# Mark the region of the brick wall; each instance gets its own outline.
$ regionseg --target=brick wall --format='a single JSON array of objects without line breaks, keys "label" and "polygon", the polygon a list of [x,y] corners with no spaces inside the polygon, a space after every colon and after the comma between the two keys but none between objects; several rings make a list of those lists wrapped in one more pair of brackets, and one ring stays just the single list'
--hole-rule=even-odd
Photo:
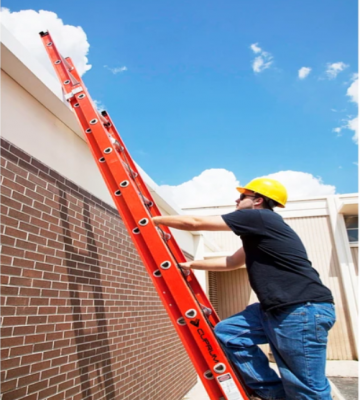
[{"label": "brick wall", "polygon": [[4,140],[2,140],[1,164],[2,172],[1,228],[2,242],[2,360],[1,367],[3,400],[20,399],[26,400],[85,399],[178,400],[196,383],[196,374],[126,231],[117,211]]}]

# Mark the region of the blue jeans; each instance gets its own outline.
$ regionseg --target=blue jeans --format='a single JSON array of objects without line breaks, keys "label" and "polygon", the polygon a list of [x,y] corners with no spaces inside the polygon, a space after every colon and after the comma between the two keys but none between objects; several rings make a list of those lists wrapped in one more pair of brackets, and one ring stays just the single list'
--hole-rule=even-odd
[{"label": "blue jeans", "polygon": [[[328,333],[335,321],[334,305],[330,303],[302,303],[267,312],[263,311],[258,302],[249,306],[243,311],[217,324],[215,328],[215,334],[222,344],[228,356],[238,369],[246,385],[255,391],[257,395],[270,400],[280,399],[295,400],[331,400],[331,389],[325,374],[326,350]],[[267,358],[257,345],[268,343],[269,344],[279,369],[281,378],[271,369]]]}]

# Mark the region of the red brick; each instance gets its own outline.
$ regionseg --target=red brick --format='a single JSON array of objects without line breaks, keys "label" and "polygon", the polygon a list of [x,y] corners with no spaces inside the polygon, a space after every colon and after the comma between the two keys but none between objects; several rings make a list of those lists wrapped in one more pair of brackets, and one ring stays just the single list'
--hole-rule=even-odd
[{"label": "red brick", "polygon": [[47,400],[63,400],[65,397],[65,392],[60,392],[62,393],[59,393],[55,395],[48,398]]},{"label": "red brick", "polygon": [[55,375],[58,375],[60,370],[60,368],[59,367],[56,367],[52,368],[42,371],[41,375],[41,379],[44,379],[49,378]]},{"label": "red brick", "polygon": [[6,296],[7,295],[18,295],[19,289],[20,288],[8,286],[3,286],[1,289],[1,291],[2,295]]},{"label": "red brick", "polygon": [[36,270],[32,269],[23,269],[23,273],[22,276],[25,277],[30,278],[34,278],[41,279],[43,276],[43,272],[41,271]]},{"label": "red brick", "polygon": [[47,239],[43,237],[37,235],[31,234],[29,234],[28,237],[28,241],[36,243],[42,245],[46,245],[46,243]]},{"label": "red brick", "polygon": [[5,316],[3,319],[3,326],[7,326],[24,325],[26,322],[26,317]]},{"label": "red brick", "polygon": [[28,305],[29,301],[29,299],[25,297],[7,297],[7,299],[6,304],[8,305],[23,306]]},{"label": "red brick", "polygon": [[34,234],[38,234],[40,230],[39,227],[33,225],[25,222],[20,222],[19,229],[22,230],[26,232],[30,232]]},{"label": "red brick", "polygon": [[62,356],[64,357],[57,358],[52,360],[52,366],[56,366],[60,365],[65,364],[68,362],[68,356]]},{"label": "red brick", "polygon": [[36,269],[44,271],[47,271],[52,272],[54,267],[51,263],[45,262],[46,263],[37,261],[35,265]]},{"label": "red brick", "polygon": [[10,275],[19,276],[21,275],[21,270],[22,269],[11,266],[2,265],[1,269],[1,273],[6,275]]},{"label": "red brick", "polygon": [[29,288],[25,287],[27,288],[20,288],[20,296],[32,296],[36,297],[40,296],[40,289],[33,288]]},{"label": "red brick", "polygon": [[29,189],[27,187],[25,191],[25,196],[27,196],[32,199],[36,200],[40,202],[44,202],[44,196]]},{"label": "red brick", "polygon": [[27,322],[29,324],[38,324],[47,323],[48,316],[29,316]]},{"label": "red brick", "polygon": [[15,191],[20,193],[24,193],[25,189],[23,186],[17,183],[12,180],[5,177],[3,180],[3,186],[6,187],[7,187]]},{"label": "red brick", "polygon": [[13,331],[14,336],[18,335],[22,335],[31,334],[35,333],[35,326],[17,326],[19,327],[14,327],[14,333]]},{"label": "red brick", "polygon": [[33,305],[49,305],[49,300],[51,299],[47,298],[42,298],[36,297],[38,298],[31,298],[30,300],[30,304]]},{"label": "red brick", "polygon": [[33,204],[33,199],[27,196],[22,194],[15,191],[14,191],[12,195],[14,199],[22,203],[26,204],[30,206]]},{"label": "red brick", "polygon": [[10,379],[19,377],[28,374],[30,370],[30,366],[21,366],[23,367],[18,367],[7,371],[6,379],[8,380]]},{"label": "red brick", "polygon": [[49,288],[51,286],[51,282],[43,280],[37,279],[33,279],[33,287],[42,288]]},{"label": "red brick", "polygon": [[15,358],[5,359],[1,361],[1,367],[3,371],[5,371],[12,368],[16,367],[20,365],[20,357]]},{"label": "red brick", "polygon": [[14,347],[10,349],[10,355],[11,357],[23,355],[28,354],[32,352],[33,346],[31,345],[28,345],[24,346]]},{"label": "red brick", "polygon": [[[62,391],[69,388],[73,386],[74,383],[73,380],[68,380],[60,384],[59,385],[59,391]],[[68,397],[66,394],[66,398]]]},{"label": "red brick", "polygon": [[44,352],[43,357],[44,360],[52,359],[60,356],[60,350],[58,349],[56,350],[55,350]]},{"label": "red brick", "polygon": [[12,247],[14,247],[15,243],[15,238],[9,236],[1,235],[1,240],[0,238],[2,245],[6,245]]},{"label": "red brick", "polygon": [[25,344],[35,343],[44,342],[45,340],[45,334],[39,334],[35,335],[27,335],[25,338]]},{"label": "red brick", "polygon": [[[27,385],[25,386],[27,386],[32,383],[39,381],[40,377],[40,372],[33,374],[25,376],[26,377],[19,378],[19,382],[18,385],[19,387]],[[27,367],[30,368],[30,366]]]},{"label": "red brick", "polygon": [[42,357],[42,354],[40,353],[33,353],[35,354],[26,355],[28,356],[23,356],[21,359],[21,363],[22,365],[33,364],[41,361]]},{"label": "red brick", "polygon": [[17,307],[16,311],[16,315],[36,315],[37,313],[37,307],[31,307],[25,306],[27,307],[23,307],[19,306],[21,307]]},{"label": "red brick", "polygon": [[11,327],[3,327],[2,326],[1,331],[0,337],[4,338],[5,337],[12,336],[13,332],[13,328]]},{"label": "red brick", "polygon": [[32,393],[34,394],[31,394],[27,396],[26,396],[20,400],[37,400],[38,398],[38,394],[36,393]]},{"label": "red brick", "polygon": [[43,262],[45,259],[44,255],[34,252],[30,251],[26,251],[25,254],[25,258],[37,261],[39,261]]},{"label": "red brick", "polygon": [[44,188],[46,188],[46,181],[45,181],[42,179],[38,177],[31,174],[28,179],[36,185],[38,185]]},{"label": "red brick", "polygon": [[34,190],[36,186],[34,183],[30,182],[30,180],[29,179],[25,179],[22,177],[18,175],[17,174],[15,181],[21,185],[25,188],[25,187],[31,189],[29,190]]},{"label": "red brick", "polygon": [[37,246],[36,245],[36,244],[21,239],[17,239],[16,243],[16,247],[23,249],[35,251]]},{"label": "red brick", "polygon": [[1,392],[3,393],[14,390],[17,386],[17,379],[14,379],[10,381],[3,381],[1,384]]},{"label": "red brick", "polygon": [[50,361],[42,361],[44,362],[36,363],[32,364],[31,367],[31,373],[32,373],[44,370],[50,368]]},{"label": "red brick", "polygon": [[32,279],[30,279],[19,277],[11,277],[10,281],[10,285],[19,286],[25,286],[30,287],[32,284]]},{"label": "red brick", "polygon": [[36,328],[36,333],[45,333],[54,331],[56,328],[57,327],[53,324],[48,324],[46,325],[38,325]]},{"label": "red brick", "polygon": [[13,265],[16,266],[27,268],[33,268],[35,264],[34,261],[30,260],[28,260],[21,258],[14,258],[13,261]]},{"label": "red brick", "polygon": [[1,254],[0,257],[1,261],[1,265],[12,265],[13,257],[4,255],[5,254]]},{"label": "red brick", "polygon": [[40,391],[39,395],[38,400],[45,399],[43,398],[47,399],[52,395],[58,392],[56,386],[52,386],[54,387],[51,387],[42,391]]},{"label": "red brick", "polygon": [[[49,223],[43,220],[33,216],[30,219],[30,223],[35,226],[41,228],[48,229],[49,225]],[[10,216],[10,213],[9,214]]]},{"label": "red brick", "polygon": [[24,257],[24,252],[23,250],[12,247],[7,246],[3,246],[2,248],[2,252],[3,254],[12,256],[17,257]]},{"label": "red brick", "polygon": [[37,392],[47,387],[48,385],[48,381],[46,380],[44,380],[31,385],[27,386],[28,390],[28,394],[35,392]]},{"label": "red brick", "polygon": [[17,227],[19,224],[19,220],[10,217],[6,215],[2,215],[1,219],[2,225],[6,226]]},{"label": "red brick", "polygon": [[29,223],[30,219],[30,216],[24,213],[13,209],[9,209],[8,215],[10,218],[14,218],[17,220],[22,221],[28,223]]},{"label": "red brick", "polygon": [[1,346],[2,348],[19,346],[24,344],[24,337],[16,336],[14,337],[6,337],[1,339]]}]

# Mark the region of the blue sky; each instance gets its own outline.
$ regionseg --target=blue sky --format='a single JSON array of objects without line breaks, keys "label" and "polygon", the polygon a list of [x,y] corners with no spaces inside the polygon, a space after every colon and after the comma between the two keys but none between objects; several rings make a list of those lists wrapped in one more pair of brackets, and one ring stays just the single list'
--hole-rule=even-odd
[{"label": "blue sky", "polygon": [[[356,0],[254,1],[231,0],[223,2],[210,0],[204,1],[105,1],[101,3],[93,1],[3,1],[2,6],[13,12],[30,9],[52,11],[66,24],[82,27],[90,47],[87,57],[92,67],[83,77],[92,97],[106,107],[133,157],[157,183],[176,186],[192,179],[208,169],[220,168],[233,172],[242,185],[255,177],[286,171],[300,171],[322,179],[322,183],[335,186],[338,194],[358,191],[358,147],[352,138],[355,132],[349,129],[334,130],[357,116],[357,105],[347,93],[357,71],[357,4]],[[253,70],[253,61],[260,56],[271,65],[258,73]],[[342,63],[344,69],[331,79],[326,72],[330,64]],[[310,73],[302,80],[297,73],[301,67],[311,68]],[[253,44],[262,50],[256,53],[249,47]]]}]

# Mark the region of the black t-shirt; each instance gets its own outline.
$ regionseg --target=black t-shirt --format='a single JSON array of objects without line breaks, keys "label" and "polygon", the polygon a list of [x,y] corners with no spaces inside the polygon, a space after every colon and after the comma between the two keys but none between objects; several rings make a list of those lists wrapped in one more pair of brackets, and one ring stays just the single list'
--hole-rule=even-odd
[{"label": "black t-shirt", "polygon": [[287,225],[279,214],[267,209],[250,209],[248,210],[238,210],[222,216],[225,222],[235,234],[241,237],[246,257],[246,265],[251,286],[257,295],[262,307],[266,311],[287,305],[311,301],[316,302],[333,302],[333,298],[330,290],[322,284],[318,273],[313,267],[307,256],[305,248],[297,234]]}]

